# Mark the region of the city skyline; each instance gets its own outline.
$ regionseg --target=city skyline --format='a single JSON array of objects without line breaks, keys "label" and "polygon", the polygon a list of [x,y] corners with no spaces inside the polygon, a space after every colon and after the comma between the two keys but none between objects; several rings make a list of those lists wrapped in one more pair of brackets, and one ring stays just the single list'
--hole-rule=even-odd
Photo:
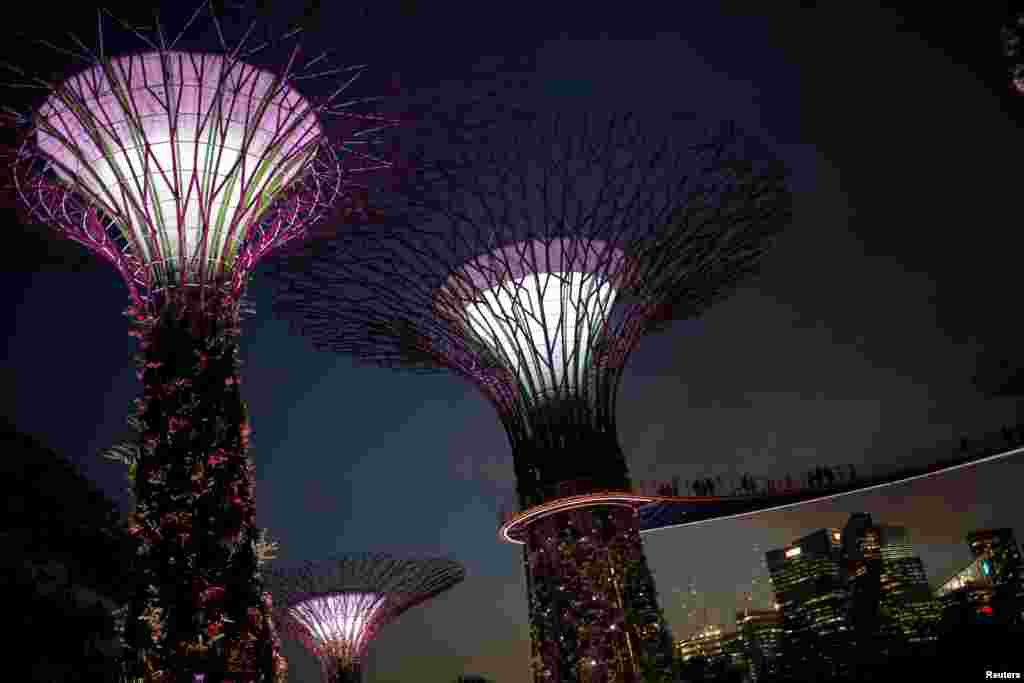
[{"label": "city skyline", "polygon": [[[735,118],[781,142],[794,166],[796,223],[767,261],[764,276],[702,322],[682,324],[644,342],[627,367],[619,400],[620,439],[635,479],[691,478],[735,471],[762,475],[851,462],[886,464],[938,443],[953,450],[960,435],[990,432],[1021,420],[1017,400],[982,398],[971,382],[980,354],[1019,347],[1020,331],[1005,322],[1016,286],[1010,249],[998,249],[1003,229],[988,216],[1016,215],[1014,165],[1024,146],[1019,127],[987,85],[886,11],[822,9],[753,16],[695,7],[623,17],[595,12],[584,21],[555,13],[544,26],[515,17],[454,16],[383,4],[367,13],[355,44],[386,34],[401,50],[351,48],[372,64],[368,77],[387,79],[397,70],[411,87],[461,90],[464,71],[485,83],[517,68],[514,58],[525,54],[539,88],[538,101],[691,110]],[[281,542],[282,565],[348,550],[451,554],[468,568],[465,582],[394,624],[370,648],[366,682],[447,681],[472,672],[507,683],[529,681],[527,615],[520,548],[498,542],[495,520],[499,505],[513,496],[511,454],[493,411],[471,387],[451,377],[402,377],[313,351],[271,314],[270,295],[259,272],[250,289],[257,315],[243,321],[243,376],[253,427],[258,525]],[[125,360],[134,348],[121,314],[128,297],[112,271],[88,264],[71,273],[77,253],[27,230],[22,240],[5,251],[3,277],[8,319],[3,409],[18,426],[69,459],[125,509],[123,469],[95,457],[124,433],[124,420],[139,385]],[[842,527],[851,512],[868,511],[879,521],[907,526],[933,585],[970,562],[963,536],[975,528],[1010,526],[1024,539],[1018,516],[1020,457],[920,482],[754,517],[644,534],[644,545],[670,626],[684,623],[673,592],[694,575],[708,605],[728,613],[750,581],[752,545],[775,549],[817,528]],[[285,643],[292,681],[317,681],[316,661]],[[270,6],[276,21],[292,20],[301,10]],[[336,20],[325,6],[314,19],[327,28]],[[478,34],[454,28],[471,19],[481,25]],[[665,64],[674,64],[677,81],[666,84]],[[94,16],[70,17],[87,27]],[[979,216],[977,196],[990,206]]]},{"label": "city skyline", "polygon": [[[738,615],[744,610],[766,610],[776,608],[769,572],[765,563],[765,552],[760,554],[759,571],[754,571],[760,584],[767,585],[767,593],[759,600],[746,601],[749,589],[743,591],[739,585],[735,609],[698,607],[682,611],[687,615],[685,622],[679,624],[682,628],[674,633],[676,641],[682,641],[693,637],[709,626],[719,628],[724,632],[735,631]],[[960,539],[964,550],[961,556],[962,561],[955,557],[958,553],[952,552],[948,553],[951,563],[962,562],[947,573],[929,567],[927,562],[921,561],[928,576],[929,589],[934,593],[947,581],[978,561],[971,553],[967,538],[972,532],[1000,528],[996,527],[972,529]],[[770,548],[768,552],[798,545],[799,541],[820,531],[834,529],[843,530],[843,525],[806,529],[790,541],[776,548]],[[698,587],[689,600],[683,600],[683,605],[701,605],[705,598]],[[907,527],[912,557],[920,558],[919,547],[914,541],[914,530]],[[894,526],[867,510],[847,515],[847,521],[855,514],[865,513],[872,516],[876,525],[884,527]],[[700,616],[695,620],[691,617],[694,612]],[[708,611],[714,616],[708,619]],[[759,542],[754,548],[761,547]],[[676,591],[677,595],[685,591]]]}]

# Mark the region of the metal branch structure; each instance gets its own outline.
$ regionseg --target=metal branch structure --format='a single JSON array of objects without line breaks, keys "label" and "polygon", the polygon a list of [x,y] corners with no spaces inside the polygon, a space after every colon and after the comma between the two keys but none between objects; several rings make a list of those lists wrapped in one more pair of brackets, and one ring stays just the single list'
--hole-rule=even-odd
[{"label": "metal branch structure", "polygon": [[[715,128],[695,144],[684,142],[685,123],[670,117],[643,122],[629,116],[522,116],[420,148],[396,196],[365,229],[348,231],[342,239],[311,245],[306,254],[276,263],[277,309],[318,347],[352,355],[368,363],[423,372],[450,371],[474,383],[495,407],[511,442],[521,510],[593,492],[629,492],[631,482],[616,431],[616,396],[626,361],[642,336],[665,329],[672,321],[694,317],[730,293],[754,270],[773,237],[789,222],[791,201],[781,164],[732,124]],[[668,677],[671,644],[639,537],[635,506],[605,494],[583,506],[539,518],[523,531],[537,681],[652,681]]]},{"label": "metal branch structure", "polygon": [[[152,32],[120,24],[142,50],[112,57],[103,50],[119,27],[99,14],[99,50],[90,50],[73,37],[81,52],[50,45],[80,62],[65,79],[24,78],[39,96],[28,113],[15,115],[20,128],[12,172],[16,191],[31,219],[48,225],[114,266],[128,287],[132,303],[127,312],[141,347],[137,362],[144,390],[131,419],[140,439],[107,451],[128,465],[137,504],[128,526],[138,543],[138,583],[124,634],[130,676],[156,681],[272,680],[284,676],[256,558],[254,467],[247,452],[251,430],[239,390],[238,335],[241,296],[257,262],[275,249],[305,236],[310,226],[335,206],[346,206],[360,190],[359,178],[391,165],[375,154],[377,135],[389,122],[366,108],[371,99],[354,99],[347,93],[363,68],[324,70],[322,56],[306,61],[294,46],[280,71],[254,65],[272,45],[252,44],[253,23],[238,42],[228,42],[212,3],[199,5],[178,37],[170,41],[158,25]],[[220,45],[211,51],[185,51],[177,46],[207,8]],[[338,75],[341,81],[317,95],[299,91]],[[286,48],[296,34],[292,31],[278,43]]]},{"label": "metal branch structure", "polygon": [[461,564],[444,558],[404,559],[382,554],[343,555],[321,562],[309,562],[297,569],[270,571],[267,581],[275,598],[278,619],[283,631],[299,642],[320,661],[325,683],[358,683],[361,679],[362,661],[369,644],[383,626],[393,621],[406,611],[450,589],[466,577]]}]

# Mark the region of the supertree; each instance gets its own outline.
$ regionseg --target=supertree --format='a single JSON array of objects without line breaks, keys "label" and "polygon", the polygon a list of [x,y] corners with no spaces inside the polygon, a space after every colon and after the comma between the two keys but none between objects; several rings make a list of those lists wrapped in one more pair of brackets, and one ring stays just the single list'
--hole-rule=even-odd
[{"label": "supertree", "polygon": [[[642,548],[626,462],[616,434],[616,395],[626,361],[642,335],[665,329],[672,321],[694,317],[731,292],[756,266],[772,239],[789,221],[791,200],[782,166],[762,145],[730,124],[714,127],[695,144],[683,142],[683,117],[654,117],[644,125],[632,116],[549,117],[519,112],[498,124],[450,128],[439,147],[424,133],[418,149],[403,148],[411,161],[398,189],[367,228],[345,232],[345,239],[311,244],[305,254],[275,262],[276,308],[318,347],[352,355],[368,363],[423,372],[451,371],[475,384],[496,409],[511,443],[523,522],[518,530],[523,541],[536,679],[544,681],[654,681],[669,677],[671,643]],[[572,504],[551,512],[526,514],[567,498]]]},{"label": "supertree", "polygon": [[[386,123],[361,101],[341,98],[363,68],[326,69],[321,56],[305,61],[291,44],[298,30],[259,45],[253,41],[255,21],[238,41],[229,42],[211,2],[195,9],[179,35],[171,40],[158,25],[151,31],[99,17],[99,49],[91,50],[76,38],[56,48],[78,62],[58,79],[23,76],[40,93],[27,114],[11,113],[19,135],[12,164],[14,185],[29,218],[52,227],[115,266],[130,291],[131,335],[140,340],[137,375],[145,388],[129,420],[139,435],[106,453],[127,463],[136,499],[128,529],[137,542],[136,585],[123,633],[128,676],[150,680],[270,680],[284,675],[257,560],[258,532],[255,528],[254,467],[248,452],[251,429],[239,389],[238,341],[242,292],[259,258],[306,233],[308,226],[358,192],[357,174],[389,166],[374,155],[376,134]],[[188,51],[178,47],[207,8],[220,45],[213,51]],[[139,42],[141,51],[112,57],[103,48],[120,31]],[[298,85],[341,74],[340,82],[315,97],[301,95]],[[278,48],[286,49],[287,63],[279,71],[258,64]]]},{"label": "supertree", "polygon": [[370,642],[384,625],[393,621],[407,610],[448,590],[465,578],[465,571],[456,561],[440,558],[412,559],[398,558],[384,554],[354,554],[338,556],[321,562],[307,562],[304,566],[292,569],[275,569],[268,573],[268,585],[274,597],[277,617],[283,632],[299,642],[320,661],[324,681],[332,683],[358,683],[361,679],[363,658]]}]

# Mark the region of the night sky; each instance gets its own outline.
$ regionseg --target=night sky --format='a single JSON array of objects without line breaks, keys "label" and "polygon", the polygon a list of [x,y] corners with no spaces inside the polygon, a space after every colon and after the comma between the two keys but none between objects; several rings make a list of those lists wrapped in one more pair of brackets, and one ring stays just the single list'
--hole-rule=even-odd
[{"label": "night sky", "polygon": [[[750,14],[736,3],[685,2],[655,11],[643,3],[588,4],[581,12],[554,9],[558,3],[469,3],[458,11],[411,2],[333,3],[305,11],[297,1],[265,8],[273,26],[303,21],[309,54],[331,46],[339,63],[371,63],[366,95],[398,74],[405,89],[445,93],[521,71],[532,81],[537,103],[636,111],[694,111],[707,118],[730,118],[774,145],[792,170],[795,222],[764,262],[763,275],[697,321],[682,322],[640,344],[621,382],[620,437],[635,479],[744,472],[781,477],[820,464],[856,463],[863,469],[914,460],[913,448],[952,449],[959,435],[992,431],[1021,419],[1019,399],[983,397],[971,382],[981,359],[1012,357],[1021,347],[1017,275],[1023,107],[1003,85],[998,43],[1001,3],[982,13],[903,14],[867,3],[789,3],[769,16]],[[258,313],[243,324],[243,388],[253,425],[259,523],[281,542],[283,565],[347,550],[449,555],[466,565],[466,581],[387,627],[370,648],[367,682],[442,683],[471,672],[509,683],[530,681],[528,625],[520,548],[497,541],[496,510],[514,500],[510,449],[495,413],[473,387],[447,375],[416,376],[356,366],[351,359],[315,351],[272,315],[269,282],[258,272],[249,289]],[[122,316],[128,292],[113,270],[32,228],[21,227],[11,212],[4,224],[15,237],[2,251],[5,338],[3,412],[71,461],[124,508],[124,468],[97,458],[96,453],[125,434],[124,419],[141,388],[128,357],[136,348]],[[693,631],[680,597],[692,578],[712,621],[731,626],[738,594],[747,590],[764,552],[824,526],[842,526],[850,512],[867,511],[882,523],[905,524],[934,584],[968,562],[965,533],[981,526],[1011,526],[1024,538],[1019,501],[1024,462],[1018,457],[921,482],[790,511],[647,534],[644,542],[669,621],[679,638]],[[95,16],[69,14],[57,28],[49,14],[41,14],[22,28],[57,40],[67,26],[92,39]],[[299,647],[286,642],[292,682],[318,681],[318,667]]]}]

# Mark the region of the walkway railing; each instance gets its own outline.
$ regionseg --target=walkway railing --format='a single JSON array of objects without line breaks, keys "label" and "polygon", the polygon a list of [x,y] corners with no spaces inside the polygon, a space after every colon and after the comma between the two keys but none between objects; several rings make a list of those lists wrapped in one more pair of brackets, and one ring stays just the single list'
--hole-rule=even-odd
[{"label": "walkway railing", "polygon": [[[690,498],[695,500],[722,501],[772,498],[789,499],[806,497],[810,500],[833,493],[863,489],[894,482],[907,478],[934,473],[1024,446],[1024,424],[973,439],[961,438],[957,443],[918,451],[913,460],[925,460],[929,464],[912,464],[905,461],[889,464],[849,464],[818,466],[798,476],[789,473],[782,478],[735,473],[684,481],[677,477],[667,480],[637,480],[627,493],[654,498]],[[499,527],[520,513],[508,506],[498,511]]]}]

